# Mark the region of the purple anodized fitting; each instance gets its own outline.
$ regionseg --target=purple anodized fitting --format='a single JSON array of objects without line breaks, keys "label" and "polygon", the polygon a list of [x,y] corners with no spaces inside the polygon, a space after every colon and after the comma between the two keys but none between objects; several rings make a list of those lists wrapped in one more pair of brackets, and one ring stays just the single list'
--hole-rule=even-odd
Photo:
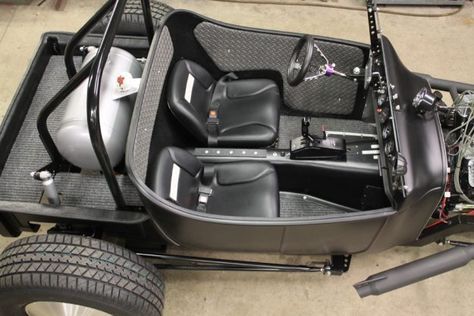
[{"label": "purple anodized fitting", "polygon": [[329,77],[334,74],[335,70],[334,72],[334,66],[327,64],[325,66],[325,75]]}]

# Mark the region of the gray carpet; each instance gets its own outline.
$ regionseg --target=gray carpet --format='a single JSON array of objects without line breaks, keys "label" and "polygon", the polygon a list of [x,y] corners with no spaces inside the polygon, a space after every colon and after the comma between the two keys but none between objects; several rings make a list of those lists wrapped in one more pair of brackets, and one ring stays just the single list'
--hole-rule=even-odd
[{"label": "gray carpet", "polygon": [[[36,126],[36,120],[40,110],[67,81],[67,77],[62,56],[52,56],[41,80],[23,124],[0,178],[0,200],[30,202],[38,202],[42,195],[42,186],[40,182],[32,179],[30,173],[48,164],[50,159],[39,138]],[[98,173],[79,174],[67,173],[61,173],[56,176],[56,184],[61,194],[63,205],[113,209],[116,207],[103,176]],[[128,204],[133,205],[141,205],[140,200],[136,191],[127,176],[118,176],[118,180]],[[65,106],[61,107],[49,117],[48,125],[54,138]]]},{"label": "gray carpet", "polygon": [[[23,124],[0,178],[0,200],[30,202],[35,203],[41,200],[43,190],[41,184],[31,178],[30,173],[48,164],[50,160],[39,138],[36,126],[36,119],[41,109],[67,81],[67,77],[62,56],[52,56],[41,80]],[[56,183],[64,205],[113,209],[115,205],[104,177],[99,173],[61,173],[56,176]],[[311,197],[303,200],[303,195],[282,193],[281,200],[282,217],[311,216],[345,212],[338,208]],[[331,119],[313,118],[311,124],[311,132],[317,134],[323,124],[327,130],[351,132],[374,133],[373,127],[365,123],[358,121]],[[282,116],[280,120],[279,148],[288,148],[289,140],[300,135],[301,131],[301,117],[291,116]],[[117,177],[127,203],[131,205],[142,205],[136,191],[128,177],[121,175]],[[48,125],[54,137],[64,110],[64,106],[62,106],[49,117]]]},{"label": "gray carpet", "polygon": [[[368,123],[356,120],[339,119],[331,118],[321,118],[311,117],[310,134],[322,136],[322,126],[327,131],[334,131],[360,133],[376,134],[375,126]],[[289,144],[291,139],[301,136],[301,123],[302,117],[298,116],[288,116],[282,115],[280,119],[278,148],[283,149],[289,148]]]},{"label": "gray carpet", "polygon": [[348,212],[354,212],[358,210],[335,204],[307,195],[289,192],[280,192],[280,217],[285,218],[298,217],[321,216],[339,214],[344,214]]}]

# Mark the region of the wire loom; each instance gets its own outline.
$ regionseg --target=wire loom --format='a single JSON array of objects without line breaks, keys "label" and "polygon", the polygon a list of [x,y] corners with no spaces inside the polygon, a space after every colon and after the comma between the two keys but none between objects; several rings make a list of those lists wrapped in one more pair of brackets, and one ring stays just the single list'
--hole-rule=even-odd
[{"label": "wire loom", "polygon": [[[448,156],[457,157],[454,173],[453,182],[454,180],[455,191],[460,194],[460,197],[465,201],[474,205],[474,201],[467,197],[463,191],[460,182],[460,174],[462,161],[468,151],[474,149],[474,91],[465,91],[457,97],[452,106],[460,113],[460,107],[467,107],[467,111],[469,111],[467,118],[461,125],[448,132],[445,136],[445,141],[448,148]],[[452,142],[450,140],[453,135],[459,132],[459,136]],[[452,148],[456,150],[454,153],[451,153]]]}]

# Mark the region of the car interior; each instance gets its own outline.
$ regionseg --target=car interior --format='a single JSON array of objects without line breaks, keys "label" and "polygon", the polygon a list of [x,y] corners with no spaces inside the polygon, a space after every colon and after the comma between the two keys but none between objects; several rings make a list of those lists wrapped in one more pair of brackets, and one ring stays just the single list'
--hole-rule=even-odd
[{"label": "car interior", "polygon": [[[375,124],[373,100],[364,84],[363,71],[369,61],[369,47],[359,44],[311,37],[304,46],[300,35],[236,28],[204,19],[197,15],[185,11],[175,13],[168,18],[156,38],[159,42],[149,55],[152,65],[143,78],[148,81],[139,93],[137,104],[141,103],[140,115],[136,122],[136,133],[130,167],[159,198],[197,214],[246,217],[283,218],[334,215],[341,216],[350,213],[382,208],[391,205],[385,193],[379,166],[379,143]],[[298,73],[301,67],[308,66],[306,77],[313,76],[309,81],[299,77],[299,83],[289,82],[293,72]],[[342,75],[321,75],[322,65],[330,65],[332,71]],[[306,65],[298,64],[302,59],[311,61]]]}]

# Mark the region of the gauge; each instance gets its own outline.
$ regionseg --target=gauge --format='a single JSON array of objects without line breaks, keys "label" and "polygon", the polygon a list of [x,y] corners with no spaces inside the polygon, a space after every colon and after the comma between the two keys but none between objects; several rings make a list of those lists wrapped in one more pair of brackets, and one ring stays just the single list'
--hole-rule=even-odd
[{"label": "gauge", "polygon": [[388,139],[390,136],[391,138],[391,136],[393,132],[393,128],[391,124],[386,125],[383,129],[382,134],[382,135],[384,139]]},{"label": "gauge", "polygon": [[387,156],[391,155],[394,151],[395,150],[395,146],[393,141],[390,141],[386,143],[384,149],[385,153]]}]

